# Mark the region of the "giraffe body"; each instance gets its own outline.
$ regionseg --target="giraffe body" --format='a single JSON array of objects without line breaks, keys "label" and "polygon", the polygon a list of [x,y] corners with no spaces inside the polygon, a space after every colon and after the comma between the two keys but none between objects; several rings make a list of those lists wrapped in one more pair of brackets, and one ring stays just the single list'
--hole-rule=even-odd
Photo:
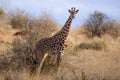
[{"label": "giraffe body", "polygon": [[[68,35],[71,23],[75,16],[79,10],[74,9],[76,8],[72,8],[69,10],[70,14],[70,15],[68,19],[64,25],[61,30],[51,37],[49,38],[41,39],[41,40],[37,42],[35,51],[36,53],[36,63],[39,65],[41,65],[41,60],[43,64],[42,58],[43,59],[45,54],[47,53],[49,56],[49,54],[53,54],[57,55],[57,66],[59,66],[61,59],[61,54],[64,49],[65,45],[65,41]],[[41,70],[40,67],[39,70]]]}]

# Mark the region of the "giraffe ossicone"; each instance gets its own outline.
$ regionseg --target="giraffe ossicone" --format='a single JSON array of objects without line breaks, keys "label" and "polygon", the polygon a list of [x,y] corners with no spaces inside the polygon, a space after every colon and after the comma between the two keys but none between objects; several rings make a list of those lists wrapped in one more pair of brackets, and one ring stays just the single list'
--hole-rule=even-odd
[{"label": "giraffe ossicone", "polygon": [[43,63],[46,57],[45,54],[49,54],[47,55],[53,54],[57,55],[56,62],[58,67],[60,65],[61,57],[61,53],[64,49],[66,45],[65,46],[65,41],[69,33],[69,31],[72,21],[75,17],[75,16],[79,10],[74,7],[72,7],[72,8],[68,10],[70,14],[70,15],[67,20],[65,24],[64,25],[61,30],[51,37],[39,40],[35,46],[36,60],[36,64],[38,64],[38,70],[39,71],[41,71],[41,67],[39,67],[41,65],[43,65]]}]

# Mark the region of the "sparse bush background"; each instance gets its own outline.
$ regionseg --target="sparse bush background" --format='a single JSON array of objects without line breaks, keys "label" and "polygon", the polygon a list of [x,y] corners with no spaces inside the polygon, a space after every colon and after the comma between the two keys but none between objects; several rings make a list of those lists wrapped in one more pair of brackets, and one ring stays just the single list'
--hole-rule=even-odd
[{"label": "sparse bush background", "polygon": [[[92,14],[91,14],[86,23],[79,28],[73,29],[70,30],[70,33],[67,40],[66,41],[67,46],[68,46],[65,50],[62,56],[62,62],[60,66],[61,69],[59,75],[56,75],[56,69],[59,69],[54,66],[55,62],[54,61],[56,60],[54,55],[53,57],[49,56],[46,60],[43,67],[43,74],[37,79],[43,80],[89,80],[104,80],[102,79],[111,80],[115,80],[119,79],[120,69],[119,61],[120,61],[119,55],[120,49],[120,36],[119,38],[120,32],[120,24],[115,21],[111,19],[101,12],[96,11]],[[7,12],[3,9],[0,13],[1,17],[0,18],[4,18],[3,14],[8,18],[0,19],[0,23],[3,24],[0,28],[0,48],[2,49],[9,46],[9,50],[4,52],[0,51],[0,80],[17,80],[15,79],[22,80],[36,80],[36,79],[32,79],[37,76],[30,76],[30,75],[34,70],[35,66],[34,62],[35,56],[34,50],[36,42],[41,39],[44,38],[52,36],[55,33],[60,30],[60,24],[54,20],[54,18],[50,15],[46,13],[37,18],[34,16],[21,10],[19,10]],[[23,30],[27,31],[31,30],[32,31],[29,35],[19,36],[13,36],[14,33],[18,31],[25,31]],[[3,21],[7,19],[7,23]],[[8,26],[12,27],[8,29]],[[11,39],[11,41],[8,40]],[[111,72],[111,74],[108,73]],[[7,14],[8,16],[5,15]]]},{"label": "sparse bush background", "polygon": [[83,27],[84,27],[85,33],[87,36],[92,38],[98,36],[96,37],[100,37],[106,34],[108,34],[112,36],[113,37],[118,38],[116,37],[120,36],[119,34],[120,34],[119,26],[118,26],[116,22],[109,17],[103,13],[96,11],[94,13],[90,14],[90,15],[87,20]]},{"label": "sparse bush background", "polygon": [[22,30],[27,30],[25,31],[29,30],[33,30],[33,32],[40,36],[42,37],[40,38],[50,37],[48,36],[52,35],[52,33],[59,29],[59,24],[52,18],[53,17],[46,13],[42,13],[44,14],[42,15],[38,18],[35,17],[29,14],[24,11],[18,10],[14,11],[16,12],[11,12],[10,15],[10,26],[11,24],[13,28],[21,29]]},{"label": "sparse bush background", "polygon": [[4,17],[5,13],[6,12],[2,9],[0,9],[0,18]]},{"label": "sparse bush background", "polygon": [[2,8],[0,8],[0,25],[3,25],[8,23],[9,22],[8,17],[6,11]]},{"label": "sparse bush background", "polygon": [[33,29],[35,33],[36,33],[40,36],[42,37],[40,38],[44,38],[52,36],[52,35],[60,29],[60,25],[52,18],[52,16],[47,13],[43,13],[43,15],[41,17],[36,20],[36,24],[35,24]]},{"label": "sparse bush background", "polygon": [[15,28],[25,30],[32,29],[35,24],[35,20],[34,17],[33,17],[29,14],[22,10],[18,10],[20,9],[17,10],[12,12],[9,12],[10,22],[10,26],[11,24],[13,28]]},{"label": "sparse bush background", "polygon": [[88,49],[99,50],[97,51],[101,50],[105,50],[106,49],[106,45],[105,41],[104,41],[98,40],[100,41],[94,41],[90,43],[84,42],[79,45],[79,48],[82,49]]}]

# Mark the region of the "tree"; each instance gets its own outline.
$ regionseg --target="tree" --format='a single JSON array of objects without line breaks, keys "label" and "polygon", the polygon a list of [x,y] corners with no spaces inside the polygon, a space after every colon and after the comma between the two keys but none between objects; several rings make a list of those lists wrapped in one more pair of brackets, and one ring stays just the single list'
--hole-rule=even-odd
[{"label": "tree", "polygon": [[113,33],[112,32],[112,31],[116,31],[117,28],[116,28],[114,24],[115,24],[114,20],[111,19],[106,15],[105,14],[98,11],[95,11],[92,15],[91,13],[87,20],[85,24],[84,25],[85,32],[88,37],[94,37],[95,36],[100,37],[105,34],[109,32],[107,31],[111,32],[109,34]]}]

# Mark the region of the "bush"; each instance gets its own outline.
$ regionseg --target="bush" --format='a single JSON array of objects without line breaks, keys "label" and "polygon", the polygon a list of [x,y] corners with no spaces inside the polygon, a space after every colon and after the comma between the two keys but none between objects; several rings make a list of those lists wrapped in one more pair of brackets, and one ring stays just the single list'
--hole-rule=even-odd
[{"label": "bush", "polygon": [[6,24],[8,21],[6,13],[4,9],[0,8],[0,24]]},{"label": "bush", "polygon": [[5,15],[5,11],[2,9],[0,9],[0,19]]},{"label": "bush", "polygon": [[58,28],[58,23],[54,21],[52,17],[50,15],[46,14],[43,15],[39,18],[35,18],[35,17],[31,15],[31,16],[27,13],[23,11],[17,10],[19,11],[14,12],[10,14],[10,19],[11,17],[10,23],[14,29],[15,28],[16,28],[24,30],[30,30],[28,29],[32,30],[31,29],[38,35],[42,37],[41,38],[49,37],[52,33],[53,32],[57,30]]},{"label": "bush", "polygon": [[105,42],[99,41],[97,42],[85,43],[81,43],[79,46],[80,49],[89,49],[98,50],[102,50],[106,49],[106,45]]},{"label": "bush", "polygon": [[54,34],[57,30],[58,32],[59,27],[58,23],[48,14],[45,13],[45,14],[41,16],[41,17],[37,19],[34,29],[35,33],[37,33],[40,37],[41,35],[41,38],[49,37],[53,35],[51,34]]},{"label": "bush", "polygon": [[112,36],[113,37],[118,37],[119,36],[118,32],[119,34],[118,26],[117,26],[115,21],[110,19],[108,16],[103,13],[96,11],[94,13],[90,15],[86,23],[85,23],[83,27],[84,27],[85,33],[88,37],[92,38],[96,36],[99,37],[100,37],[105,34],[108,34]]},{"label": "bush", "polygon": [[[23,71],[21,70],[25,69],[31,72],[32,73],[34,72],[36,67],[35,60],[35,53],[34,51],[36,42],[41,39],[43,38],[47,38],[46,37],[51,35],[47,33],[50,33],[51,31],[51,33],[58,28],[56,27],[57,23],[53,23],[55,22],[50,18],[48,20],[48,16],[47,18],[43,17],[39,20],[38,19],[38,23],[37,21],[36,24],[37,22],[36,27],[33,28],[33,32],[30,35],[24,36],[23,37],[19,39],[15,39],[13,42],[13,47],[10,54],[12,54],[11,56],[5,57],[8,55],[4,55],[6,56],[0,60],[0,72],[6,72],[11,70],[14,71]],[[48,59],[47,58],[44,65],[44,69],[48,69],[48,66],[51,66],[48,64],[51,60],[51,64],[53,61],[52,59],[52,62],[50,57],[49,56]]]},{"label": "bush", "polygon": [[[113,21],[113,22],[105,24],[104,25],[102,28],[102,29],[104,33],[104,34],[108,34],[114,38],[118,38],[120,35],[120,27],[118,23]],[[105,27],[106,27],[106,28],[105,29]]]},{"label": "bush", "polygon": [[80,46],[76,45],[72,44],[74,45],[69,45],[69,46],[65,51],[65,52],[69,53],[73,55],[75,55],[79,53],[79,47]]},{"label": "bush", "polygon": [[33,68],[34,64],[34,60],[35,62],[34,57],[34,50],[33,52],[34,47],[33,47],[32,43],[28,42],[30,41],[23,40],[25,41],[17,39],[13,42],[13,48],[10,52],[10,53],[8,51],[8,54],[10,54],[12,55],[7,55],[3,58],[0,60],[0,72],[6,73],[7,72],[12,70],[13,71],[23,71],[25,69],[31,72]]},{"label": "bush", "polygon": [[25,12],[20,10],[15,10],[17,11],[9,13],[10,15],[10,26],[11,24],[13,28],[23,29],[28,30],[26,29],[30,29],[35,25],[35,21],[33,17],[31,16],[29,16],[31,15]]}]

